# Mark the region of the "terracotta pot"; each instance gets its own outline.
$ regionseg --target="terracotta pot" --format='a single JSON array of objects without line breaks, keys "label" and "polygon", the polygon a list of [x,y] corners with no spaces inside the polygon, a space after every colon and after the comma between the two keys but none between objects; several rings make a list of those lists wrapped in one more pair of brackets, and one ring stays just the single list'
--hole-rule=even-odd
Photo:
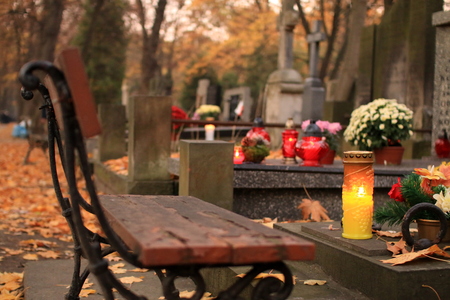
[{"label": "terracotta pot", "polygon": [[329,149],[327,153],[325,155],[320,161],[321,164],[332,164],[334,163],[334,159],[336,155],[336,151],[334,150]]},{"label": "terracotta pot", "polygon": [[[438,232],[440,228],[440,222],[437,220],[422,219],[418,219],[417,221],[419,238],[425,238],[430,240],[434,240],[437,236]],[[448,226],[446,234],[442,240],[440,241],[443,242],[450,242],[450,223],[448,223]]]},{"label": "terracotta pot", "polygon": [[405,149],[401,146],[392,146],[388,147],[384,147],[376,149],[373,150],[375,157],[375,164],[390,165],[400,165],[402,161],[403,154]]}]

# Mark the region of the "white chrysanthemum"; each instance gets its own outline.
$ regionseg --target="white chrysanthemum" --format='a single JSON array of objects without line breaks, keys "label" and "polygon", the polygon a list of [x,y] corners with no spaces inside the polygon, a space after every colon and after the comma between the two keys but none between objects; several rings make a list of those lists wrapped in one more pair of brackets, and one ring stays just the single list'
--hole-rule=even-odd
[{"label": "white chrysanthemum", "polygon": [[385,128],[385,124],[380,124],[379,127],[380,130],[384,130]]},{"label": "white chrysanthemum", "polygon": [[398,124],[398,128],[403,129],[405,127],[401,124]]},{"label": "white chrysanthemum", "polygon": [[447,189],[444,196],[444,194],[442,191],[438,194],[433,195],[433,197],[436,201],[435,205],[439,207],[441,209],[446,213],[450,212],[450,194]]}]

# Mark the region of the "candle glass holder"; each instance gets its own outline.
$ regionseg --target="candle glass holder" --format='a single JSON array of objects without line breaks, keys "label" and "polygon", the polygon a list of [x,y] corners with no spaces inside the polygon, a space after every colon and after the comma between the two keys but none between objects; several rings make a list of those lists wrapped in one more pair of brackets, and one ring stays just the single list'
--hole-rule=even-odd
[{"label": "candle glass holder", "polygon": [[244,155],[242,148],[243,147],[236,147],[238,146],[234,147],[234,153],[233,160],[234,164],[242,164],[245,158]]},{"label": "candle glass holder", "polygon": [[342,189],[342,203],[343,213],[342,224],[343,228],[342,237],[350,239],[368,239],[372,238],[373,208],[373,196],[374,174],[373,167],[374,157],[372,152],[368,151],[348,151],[343,154],[344,174],[344,179]]}]

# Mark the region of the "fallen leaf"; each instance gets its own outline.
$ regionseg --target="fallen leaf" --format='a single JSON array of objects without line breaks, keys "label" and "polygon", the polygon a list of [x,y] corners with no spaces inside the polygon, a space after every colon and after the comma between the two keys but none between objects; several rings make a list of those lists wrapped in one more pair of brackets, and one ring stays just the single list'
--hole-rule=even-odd
[{"label": "fallen leaf", "polygon": [[91,294],[96,294],[96,290],[92,289],[82,289],[80,292],[79,297],[80,297],[84,298],[89,296]]},{"label": "fallen leaf", "polygon": [[409,252],[406,248],[406,243],[402,238],[400,241],[396,242],[386,242],[387,248],[387,250],[393,253],[393,255],[391,256],[395,257],[395,255],[407,253],[409,253]]},{"label": "fallen leaf", "polygon": [[5,254],[12,255],[18,255],[24,253],[24,251],[20,249],[19,250],[7,248],[3,248],[3,250],[7,253]]},{"label": "fallen leaf", "polygon": [[149,271],[148,269],[140,268],[136,268],[129,271],[131,272],[135,272],[142,273],[149,272]]},{"label": "fallen leaf", "polygon": [[[255,280],[259,279],[263,279],[269,277],[274,277],[283,282],[284,282],[285,279],[283,274],[275,273],[260,273],[254,278]],[[246,276],[245,272],[240,274],[236,275],[236,277],[242,278]],[[292,276],[294,285],[296,282],[296,276]]]},{"label": "fallen leaf", "polygon": [[328,230],[333,231],[340,230],[340,228],[334,228],[332,224],[331,223],[328,227]]},{"label": "fallen leaf", "polygon": [[314,221],[319,222],[323,220],[330,220],[329,216],[327,215],[328,211],[321,205],[319,201],[315,200],[306,199],[302,199],[302,203],[296,208],[301,209],[302,217],[305,220],[310,219]]},{"label": "fallen leaf", "polygon": [[324,285],[326,282],[326,280],[305,280],[304,283],[304,285]]},{"label": "fallen leaf", "polygon": [[126,277],[118,278],[120,279],[118,280],[125,284],[131,284],[137,282],[142,282],[142,276],[141,278],[133,276],[130,276]]},{"label": "fallen leaf", "polygon": [[35,261],[38,260],[38,256],[37,254],[33,254],[29,253],[30,254],[26,254],[22,257],[26,260],[31,260]]},{"label": "fallen leaf", "polygon": [[117,264],[109,266],[109,268],[113,273],[118,274],[122,274],[127,272],[127,270],[123,268],[126,265],[123,263],[117,263]]},{"label": "fallen leaf", "polygon": [[46,258],[51,258],[56,259],[60,257],[60,253],[59,253],[55,251],[50,250],[46,251],[38,252],[38,255],[43,257]]},{"label": "fallen leaf", "polygon": [[402,233],[401,232],[393,231],[375,231],[375,233],[379,236],[391,237],[393,238],[402,237]]},{"label": "fallen leaf", "polygon": [[406,263],[414,260],[418,258],[427,257],[431,255],[437,255],[442,256],[448,258],[450,258],[450,254],[447,253],[443,250],[438,247],[438,245],[434,245],[426,249],[415,252],[411,252],[403,254],[396,255],[394,258],[386,260],[379,260],[384,263],[389,263],[393,266]]}]

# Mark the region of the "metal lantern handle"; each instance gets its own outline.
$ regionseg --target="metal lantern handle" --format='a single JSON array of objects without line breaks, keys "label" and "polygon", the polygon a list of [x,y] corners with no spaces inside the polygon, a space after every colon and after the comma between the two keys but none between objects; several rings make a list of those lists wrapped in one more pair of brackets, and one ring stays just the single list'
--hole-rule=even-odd
[{"label": "metal lantern handle", "polygon": [[[410,208],[405,215],[402,222],[402,234],[405,241],[409,246],[414,246],[415,250],[420,250],[425,249],[431,246],[440,242],[445,235],[447,231],[447,221],[446,216],[442,210],[434,204],[428,203],[419,203]],[[416,241],[413,239],[410,233],[409,226],[415,215],[423,211],[429,211],[433,213],[437,216],[440,222],[440,228],[438,234],[434,240],[424,239],[420,239]]]}]

